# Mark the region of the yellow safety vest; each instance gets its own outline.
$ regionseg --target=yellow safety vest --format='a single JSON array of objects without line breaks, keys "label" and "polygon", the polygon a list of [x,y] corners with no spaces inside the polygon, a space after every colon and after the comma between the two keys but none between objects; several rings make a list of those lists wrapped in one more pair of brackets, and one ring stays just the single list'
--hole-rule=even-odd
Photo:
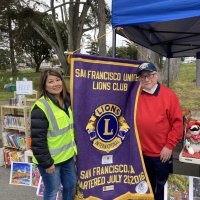
[{"label": "yellow safety vest", "polygon": [[[49,123],[49,125],[47,135],[47,140],[49,151],[53,160],[54,160],[54,164],[57,164],[65,161],[77,154],[77,148],[74,139],[74,124],[72,112],[69,106],[69,109],[68,107],[69,117],[65,112],[65,111],[61,109],[57,106],[48,98],[41,97],[34,105],[33,104],[32,110],[36,104],[43,112],[44,112]],[[32,161],[37,164],[39,164],[34,156],[33,157]]]}]

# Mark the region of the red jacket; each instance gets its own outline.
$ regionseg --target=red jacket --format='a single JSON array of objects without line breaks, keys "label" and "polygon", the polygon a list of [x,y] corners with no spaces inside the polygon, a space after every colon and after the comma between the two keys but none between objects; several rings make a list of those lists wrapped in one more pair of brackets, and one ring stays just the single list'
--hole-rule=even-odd
[{"label": "red jacket", "polygon": [[140,91],[137,108],[136,123],[139,135],[143,153],[145,156],[159,157],[161,151],[164,146],[172,150],[176,145],[179,140],[183,138],[183,119],[182,112],[179,101],[175,93],[170,89],[161,84],[158,84],[158,87],[153,95],[147,93],[143,91]]}]

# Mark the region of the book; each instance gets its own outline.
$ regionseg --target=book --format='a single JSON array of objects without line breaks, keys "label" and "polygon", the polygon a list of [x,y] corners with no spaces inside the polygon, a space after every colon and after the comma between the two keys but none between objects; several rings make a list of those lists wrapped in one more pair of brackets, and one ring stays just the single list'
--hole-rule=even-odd
[{"label": "book", "polygon": [[11,166],[10,156],[9,155],[10,149],[4,149],[4,155],[5,161],[5,165],[9,166],[10,164]]},{"label": "book", "polygon": [[3,146],[8,146],[7,137],[6,138],[7,134],[6,132],[2,132],[2,138]]},{"label": "book", "polygon": [[8,114],[4,116],[4,127],[7,128],[24,128],[25,124],[23,116],[19,115],[16,115]]},{"label": "book", "polygon": [[11,162],[24,162],[25,159],[24,154],[22,151],[18,151],[13,149],[4,149],[5,164],[8,166],[12,165],[11,164]]},{"label": "book", "polygon": [[8,132],[6,133],[5,131],[4,136],[6,138],[6,142],[5,146],[7,146],[18,149],[25,150],[26,148],[26,140],[25,133],[23,132]]}]

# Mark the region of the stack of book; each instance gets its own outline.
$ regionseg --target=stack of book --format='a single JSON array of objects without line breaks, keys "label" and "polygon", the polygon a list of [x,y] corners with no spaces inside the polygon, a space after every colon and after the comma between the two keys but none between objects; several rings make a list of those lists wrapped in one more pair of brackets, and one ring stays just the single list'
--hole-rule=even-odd
[{"label": "stack of book", "polygon": [[4,117],[4,127],[7,128],[24,128],[25,124],[23,116],[18,116],[10,114],[6,115]]},{"label": "stack of book", "polygon": [[26,142],[25,133],[23,132],[3,132],[3,141],[5,142],[4,146],[10,147],[22,150],[25,150],[26,148]]}]

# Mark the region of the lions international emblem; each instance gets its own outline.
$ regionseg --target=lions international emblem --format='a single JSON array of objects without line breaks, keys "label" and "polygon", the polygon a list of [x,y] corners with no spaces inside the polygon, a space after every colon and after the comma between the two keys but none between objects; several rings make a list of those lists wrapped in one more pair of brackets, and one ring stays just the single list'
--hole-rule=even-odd
[{"label": "lions international emblem", "polygon": [[94,112],[90,118],[86,127],[86,130],[89,135],[90,140],[93,144],[94,147],[102,151],[109,152],[115,149],[120,146],[125,138],[127,133],[130,129],[130,128],[122,114],[122,112],[120,108],[116,105],[112,104],[104,104],[96,108]]}]

